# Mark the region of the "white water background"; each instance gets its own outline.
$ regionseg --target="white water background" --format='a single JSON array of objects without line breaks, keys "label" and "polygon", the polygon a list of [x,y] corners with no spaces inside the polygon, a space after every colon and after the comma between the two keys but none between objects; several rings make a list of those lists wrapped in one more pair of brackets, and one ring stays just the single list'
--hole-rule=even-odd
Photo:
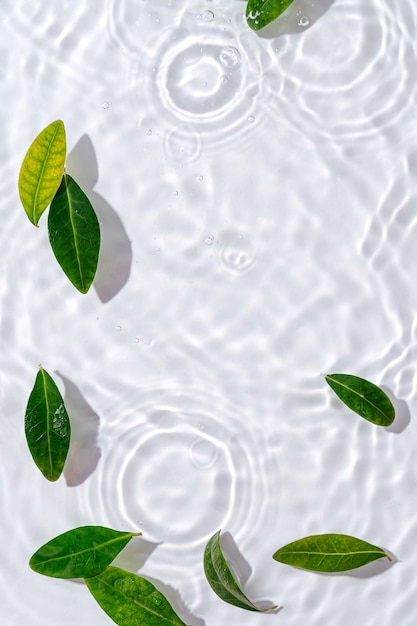
[{"label": "white water background", "polygon": [[[0,367],[0,455],[1,521],[0,613],[6,626],[105,626],[111,623],[82,584],[38,576],[27,565],[32,552],[52,537],[75,526],[97,524],[144,533],[131,542],[116,563],[149,578],[164,592],[185,623],[194,626],[287,626],[416,625],[417,613],[416,321],[417,301],[417,10],[412,0],[295,0],[283,17],[257,34],[244,23],[244,0],[109,0],[105,2],[3,0],[0,21],[0,218]],[[79,295],[62,273],[49,247],[45,215],[37,231],[28,221],[17,196],[17,178],[22,158],[34,137],[55,118],[65,121],[68,144],[67,170],[88,194],[101,221],[102,246],[97,278],[88,295]],[[72,444],[63,477],[55,484],[47,483],[32,462],[24,436],[24,409],[40,363],[58,382],[72,420]],[[291,540],[328,532],[351,534],[387,549],[393,558],[343,575],[329,576],[298,570],[272,561],[273,552]],[[360,375],[382,386],[394,401],[398,417],[388,430],[366,422],[338,402],[320,373],[342,372]],[[283,609],[270,615],[250,613],[223,603],[205,582],[202,559],[205,543],[220,527],[225,534],[225,552],[250,599],[278,603]]]}]

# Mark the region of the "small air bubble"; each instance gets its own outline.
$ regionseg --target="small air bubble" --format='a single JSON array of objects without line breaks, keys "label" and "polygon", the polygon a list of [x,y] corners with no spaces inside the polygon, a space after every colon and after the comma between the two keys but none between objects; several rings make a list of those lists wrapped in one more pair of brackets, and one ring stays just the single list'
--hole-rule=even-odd
[{"label": "small air bubble", "polygon": [[308,26],[310,22],[308,17],[304,16],[300,18],[298,22],[298,25],[302,27],[306,27]]},{"label": "small air bubble", "polygon": [[211,246],[212,245],[214,241],[214,237],[210,235],[205,238],[204,242],[207,246]]},{"label": "small air bubble", "polygon": [[221,77],[220,75],[220,83],[223,85],[227,84],[229,80],[227,76],[226,75],[222,75]]},{"label": "small air bubble", "polygon": [[173,192],[173,196],[178,196],[179,194],[178,190],[174,190]]},{"label": "small air bubble", "polygon": [[223,66],[229,68],[237,66],[240,62],[241,56],[239,50],[231,46],[223,48],[220,54],[220,61]]},{"label": "small air bubble", "polygon": [[150,136],[151,134],[152,136],[152,129],[148,129],[146,132],[146,135]]},{"label": "small air bubble", "polygon": [[202,182],[204,179],[205,178],[201,175],[200,175],[196,177],[196,180],[200,182]]},{"label": "small air bubble", "polygon": [[249,116],[247,120],[249,123],[253,123],[255,121],[255,117],[252,115],[250,116]]},{"label": "small air bubble", "polygon": [[123,328],[119,325],[116,325],[116,331],[120,332],[122,329]]},{"label": "small air bubble", "polygon": [[202,13],[198,15],[198,20],[202,22],[208,23],[213,21],[215,16],[213,12],[209,10],[207,10]]},{"label": "small air bubble", "polygon": [[102,103],[102,108],[104,109],[108,109],[111,105],[112,103],[110,101],[106,101]]}]

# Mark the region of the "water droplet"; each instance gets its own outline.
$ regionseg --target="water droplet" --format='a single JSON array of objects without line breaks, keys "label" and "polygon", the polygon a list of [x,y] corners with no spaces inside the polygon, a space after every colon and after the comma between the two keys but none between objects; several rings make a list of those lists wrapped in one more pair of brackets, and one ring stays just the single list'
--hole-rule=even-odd
[{"label": "water droplet", "polygon": [[138,337],[136,337],[135,339],[134,337],[134,342],[136,343],[140,343],[138,342],[140,341]]},{"label": "water droplet", "polygon": [[178,190],[174,190],[173,192],[173,196],[178,196],[179,194]]},{"label": "water droplet", "polygon": [[122,329],[123,328],[119,325],[116,325],[116,331],[120,332]]},{"label": "water droplet", "polygon": [[214,241],[214,237],[212,236],[207,236],[204,241],[204,242],[207,246],[211,246],[212,245]]},{"label": "water droplet", "polygon": [[202,13],[198,15],[198,20],[202,22],[208,23],[213,21],[215,16],[213,12],[209,10],[207,10]]},{"label": "water droplet", "polygon": [[201,175],[198,175],[196,178],[197,181],[202,182],[204,179],[205,178]]},{"label": "water droplet", "polygon": [[252,116],[249,116],[247,120],[249,123],[253,123],[255,120],[255,116],[251,115]]},{"label": "water droplet", "polygon": [[239,50],[231,46],[226,46],[228,47],[223,48],[220,54],[220,61],[223,66],[229,68],[236,67],[240,62],[241,56]]},{"label": "water droplet", "polygon": [[152,135],[152,129],[148,129],[146,132],[146,135]]},{"label": "water droplet", "polygon": [[229,80],[227,76],[226,75],[222,75],[221,77],[220,75],[220,83],[223,85],[227,84]]},{"label": "water droplet", "polygon": [[108,109],[111,105],[112,103],[109,101],[105,101],[104,103],[103,101],[102,108],[104,109]]},{"label": "water droplet", "polygon": [[304,16],[300,18],[298,22],[298,25],[302,27],[306,27],[308,26],[310,22],[308,17]]}]

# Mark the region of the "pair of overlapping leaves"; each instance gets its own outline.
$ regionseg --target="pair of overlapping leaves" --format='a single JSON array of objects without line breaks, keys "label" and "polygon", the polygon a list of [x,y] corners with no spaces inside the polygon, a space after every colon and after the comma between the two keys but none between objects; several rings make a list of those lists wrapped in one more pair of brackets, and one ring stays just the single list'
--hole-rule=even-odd
[{"label": "pair of overlapping leaves", "polygon": [[184,622],[177,615],[163,594],[159,592],[153,584],[144,578],[120,568],[109,565],[133,537],[141,535],[141,533],[119,531],[100,526],[83,526],[66,532],[56,537],[38,549],[29,561],[30,567],[38,573],[48,576],[66,579],[83,578],[87,587],[97,602],[113,621],[120,626],[133,626],[137,624],[145,624],[149,626],[185,626]]},{"label": "pair of overlapping leaves", "polygon": [[64,124],[60,119],[48,125],[35,139],[29,148],[23,161],[19,175],[18,186],[20,198],[29,220],[37,227],[40,218],[49,205],[48,226],[49,239],[55,257],[72,284],[82,293],[86,293],[90,287],[96,273],[100,244],[100,231],[98,219],[92,206],[86,195],[72,177],[65,172],[66,149],[66,136]]}]

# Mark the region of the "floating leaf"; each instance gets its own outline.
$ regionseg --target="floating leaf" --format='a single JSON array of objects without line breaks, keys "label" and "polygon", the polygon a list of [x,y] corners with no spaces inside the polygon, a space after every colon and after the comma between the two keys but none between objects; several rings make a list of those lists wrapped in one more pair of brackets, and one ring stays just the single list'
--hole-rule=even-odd
[{"label": "floating leaf", "polygon": [[352,375],[344,374],[332,374],[325,376],[326,381],[340,399],[352,410],[367,420],[379,426],[389,426],[393,421],[395,417],[395,410],[388,396],[376,385],[364,379]]},{"label": "floating leaf", "polygon": [[51,481],[56,481],[62,473],[69,447],[70,439],[70,423],[63,399],[52,377],[40,366],[33,389],[29,397],[25,415],[25,432],[28,445],[35,463],[46,478]]},{"label": "floating leaf", "polygon": [[148,626],[185,626],[184,622],[178,617],[167,600],[156,588],[153,584],[143,578],[119,568],[110,566],[98,575],[87,579],[85,583],[95,599],[101,607],[114,622],[120,626],[136,626],[142,624]]},{"label": "floating leaf", "polygon": [[249,0],[247,5],[246,14],[246,18],[249,26],[254,30],[259,30],[273,21],[283,13],[294,0]]},{"label": "floating leaf", "polygon": [[354,569],[381,558],[385,557],[392,560],[384,550],[357,538],[346,535],[336,534],[323,534],[310,536],[290,543],[276,551],[273,557],[276,561],[304,569],[321,572],[341,572]]},{"label": "floating leaf", "polygon": [[64,124],[60,119],[48,125],[33,141],[25,156],[19,173],[18,188],[21,201],[30,221],[37,226],[41,215],[51,202],[61,182],[63,174],[66,155],[66,137]]},{"label": "floating leaf", "polygon": [[90,202],[85,194],[75,181],[69,175],[64,174],[59,188],[51,204],[48,219],[48,230],[51,247],[59,264],[69,279],[78,290],[83,293],[87,292],[94,278],[97,266],[100,244],[100,231],[98,219]]},{"label": "floating leaf", "polygon": [[220,530],[211,537],[206,546],[204,554],[204,569],[207,580],[212,589],[221,599],[230,604],[250,611],[263,612],[277,608],[275,605],[264,609],[259,608],[250,601],[240,588],[233,575],[226,561],[221,549],[220,542]]},{"label": "floating leaf", "polygon": [[57,578],[85,578],[99,574],[110,564],[121,550],[125,547],[132,537],[141,535],[141,533],[123,532],[100,526],[83,526],[66,532],[56,537],[38,549],[29,561],[30,567],[38,573]]}]

